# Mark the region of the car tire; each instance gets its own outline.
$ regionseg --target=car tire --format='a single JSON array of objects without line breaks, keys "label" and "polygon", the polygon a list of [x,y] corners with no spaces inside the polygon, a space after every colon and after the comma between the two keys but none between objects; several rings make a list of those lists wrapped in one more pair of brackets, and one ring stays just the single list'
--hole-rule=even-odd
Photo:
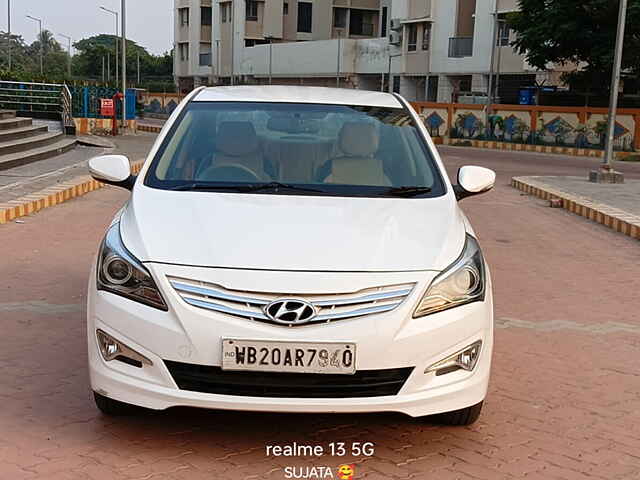
[{"label": "car tire", "polygon": [[483,401],[469,407],[436,415],[431,417],[431,421],[444,425],[457,426],[466,426],[475,423],[479,417],[483,406]]},{"label": "car tire", "polygon": [[122,416],[131,415],[142,409],[134,405],[109,398],[94,391],[94,400],[97,407],[103,414],[110,416]]}]

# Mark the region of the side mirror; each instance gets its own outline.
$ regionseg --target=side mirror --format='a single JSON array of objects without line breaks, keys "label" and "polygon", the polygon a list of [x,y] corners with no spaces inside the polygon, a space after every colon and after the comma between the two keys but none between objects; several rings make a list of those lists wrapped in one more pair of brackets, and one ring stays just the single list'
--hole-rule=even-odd
[{"label": "side mirror", "polygon": [[105,155],[91,158],[88,163],[89,171],[92,177],[100,182],[132,190],[136,177],[131,174],[131,169],[129,160],[126,156],[120,155]]},{"label": "side mirror", "polygon": [[475,166],[464,166],[459,169],[458,174],[458,185],[454,186],[455,195],[458,200],[471,196],[483,193],[490,190],[494,187],[496,176],[495,172],[487,168]]}]

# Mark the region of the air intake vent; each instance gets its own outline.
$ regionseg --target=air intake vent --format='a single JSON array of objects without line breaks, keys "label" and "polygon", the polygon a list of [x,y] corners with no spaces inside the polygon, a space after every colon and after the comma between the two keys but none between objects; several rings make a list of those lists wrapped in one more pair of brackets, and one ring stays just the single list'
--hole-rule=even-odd
[{"label": "air intake vent", "polygon": [[170,361],[164,361],[178,387],[183,390],[205,393],[238,396],[293,398],[343,398],[388,396],[397,395],[411,373],[414,367],[391,369],[358,371],[354,375],[290,373],[246,372],[223,371],[220,367],[189,364]]}]

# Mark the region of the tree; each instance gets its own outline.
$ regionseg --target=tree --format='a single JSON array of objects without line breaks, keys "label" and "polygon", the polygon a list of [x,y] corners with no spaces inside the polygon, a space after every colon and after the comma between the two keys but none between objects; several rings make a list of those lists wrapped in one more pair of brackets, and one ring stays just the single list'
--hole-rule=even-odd
[{"label": "tree", "polygon": [[31,58],[36,59],[39,63],[40,47],[41,43],[43,47],[44,71],[46,76],[56,78],[64,78],[67,74],[68,56],[68,52],[62,49],[61,45],[55,40],[53,33],[48,30],[43,30],[41,35],[38,35],[38,39],[31,44],[27,49],[27,53]]},{"label": "tree", "polygon": [[[78,75],[88,78],[99,79],[102,75],[102,62],[108,55],[112,63],[111,68],[112,76],[115,71],[115,36],[103,34],[78,41],[73,45],[80,53],[74,57],[74,72]],[[173,65],[170,53],[160,56],[152,55],[143,47],[131,40],[127,40],[126,44],[127,62],[127,70],[129,81],[134,82],[137,76],[137,66],[138,54],[140,58],[140,65],[141,77],[145,79],[165,78],[171,78]]]},{"label": "tree", "polygon": [[[508,22],[511,28],[515,30],[517,38],[513,43],[514,48],[526,57],[528,63],[543,71],[552,63],[563,65],[574,64],[578,66],[576,72],[570,74],[568,80],[580,80],[584,86],[592,86],[607,89],[610,82],[617,28],[619,2],[614,0],[519,0],[520,11],[509,15]],[[640,0],[629,0],[624,44],[623,71],[637,75],[640,70]]]},{"label": "tree", "polygon": [[12,70],[18,72],[35,72],[39,67],[37,63],[37,57],[34,58],[28,51],[28,46],[22,37],[18,35],[12,34],[10,40],[8,34],[5,32],[0,32],[0,44],[2,47],[2,54],[0,57],[0,68],[5,71],[8,71],[8,65],[7,46],[9,41],[11,42]]}]

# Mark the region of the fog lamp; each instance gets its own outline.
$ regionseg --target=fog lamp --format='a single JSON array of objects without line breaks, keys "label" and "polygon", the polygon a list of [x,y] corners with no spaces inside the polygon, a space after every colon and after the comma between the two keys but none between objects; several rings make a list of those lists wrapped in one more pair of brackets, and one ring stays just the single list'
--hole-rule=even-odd
[{"label": "fog lamp", "polygon": [[139,368],[141,368],[143,364],[149,365],[153,365],[152,361],[101,330],[97,330],[96,335],[100,351],[104,360],[108,362],[113,360],[117,360]]},{"label": "fog lamp", "polygon": [[460,369],[468,371],[472,371],[476,365],[481,351],[482,341],[479,340],[465,348],[436,363],[425,369],[425,373],[435,372],[436,376],[447,374]]}]

